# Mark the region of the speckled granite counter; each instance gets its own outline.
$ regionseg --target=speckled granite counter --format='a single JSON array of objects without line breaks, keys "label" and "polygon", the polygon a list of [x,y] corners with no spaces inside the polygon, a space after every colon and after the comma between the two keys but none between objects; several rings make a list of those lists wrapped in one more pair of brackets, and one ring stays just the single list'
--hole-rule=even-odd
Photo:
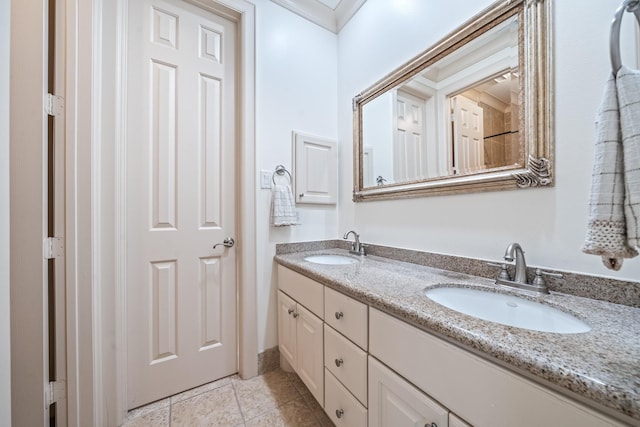
[{"label": "speckled granite counter", "polygon": [[348,255],[348,251],[334,248],[276,255],[275,259],[278,263],[350,296],[393,315],[422,329],[436,334],[503,365],[552,385],[599,408],[633,417],[632,423],[640,426],[640,309],[561,293],[538,297],[515,293],[519,296],[546,303],[574,315],[592,326],[591,332],[576,334],[559,334],[531,331],[482,320],[454,311],[436,303],[424,296],[425,288],[446,284],[453,284],[471,287],[489,287],[500,292],[511,293],[495,286],[492,280],[374,256],[358,257],[358,262],[347,265],[323,265],[304,261],[305,257],[314,254],[335,254]]}]

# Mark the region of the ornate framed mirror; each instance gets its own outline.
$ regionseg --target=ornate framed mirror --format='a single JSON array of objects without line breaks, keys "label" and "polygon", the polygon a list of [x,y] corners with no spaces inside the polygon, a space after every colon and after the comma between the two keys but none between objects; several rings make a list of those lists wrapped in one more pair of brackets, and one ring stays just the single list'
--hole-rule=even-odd
[{"label": "ornate framed mirror", "polygon": [[388,199],[468,192],[513,189],[553,185],[553,115],[552,92],[550,0],[501,0],[484,10],[422,53],[354,97],[354,201]]}]

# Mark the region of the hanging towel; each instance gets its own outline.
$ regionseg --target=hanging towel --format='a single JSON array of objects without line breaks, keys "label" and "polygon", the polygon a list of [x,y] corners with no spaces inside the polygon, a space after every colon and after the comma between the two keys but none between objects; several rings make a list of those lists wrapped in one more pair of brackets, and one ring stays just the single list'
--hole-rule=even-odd
[{"label": "hanging towel", "polygon": [[582,250],[586,253],[600,255],[605,266],[610,269],[617,270],[621,268],[623,259],[637,256],[638,232],[640,213],[640,135],[638,135],[640,114],[640,75],[624,67],[618,72],[618,79],[613,76],[606,82],[605,91],[596,119],[596,136],[595,157],[589,206],[589,216],[586,237]]},{"label": "hanging towel", "polygon": [[618,73],[616,82],[620,113],[620,123],[623,149],[625,193],[624,206],[628,247],[640,248],[640,70],[631,70],[623,66]]},{"label": "hanging towel", "polygon": [[290,185],[279,185],[277,184],[273,186],[272,193],[271,216],[270,220],[272,225],[277,226],[285,226],[296,225],[297,217],[295,209],[295,203],[291,187]]}]

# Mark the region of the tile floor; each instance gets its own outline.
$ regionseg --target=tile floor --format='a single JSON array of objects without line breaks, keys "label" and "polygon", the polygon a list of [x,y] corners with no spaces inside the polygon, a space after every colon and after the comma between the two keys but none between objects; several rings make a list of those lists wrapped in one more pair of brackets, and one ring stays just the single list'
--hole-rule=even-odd
[{"label": "tile floor", "polygon": [[177,427],[184,426],[193,427],[216,426],[243,427],[333,427],[333,424],[296,374],[278,369],[248,380],[242,380],[237,376],[231,376],[156,402],[129,412],[123,427]]}]

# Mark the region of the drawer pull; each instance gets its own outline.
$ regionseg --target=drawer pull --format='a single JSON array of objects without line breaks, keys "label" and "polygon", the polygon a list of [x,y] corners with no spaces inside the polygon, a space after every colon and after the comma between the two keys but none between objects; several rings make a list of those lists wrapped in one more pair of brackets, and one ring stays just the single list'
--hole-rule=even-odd
[{"label": "drawer pull", "polygon": [[436,423],[434,422],[430,423],[432,424],[425,424],[425,427],[438,427]]},{"label": "drawer pull", "polygon": [[344,410],[343,409],[339,409],[335,411],[336,417],[338,418],[342,418],[343,414],[344,414]]},{"label": "drawer pull", "polygon": [[294,311],[294,309],[290,308],[288,310],[288,314],[291,315]]},{"label": "drawer pull", "polygon": [[298,318],[299,317],[299,313],[295,312],[292,314],[294,318]]},{"label": "drawer pull", "polygon": [[344,363],[342,358],[336,358],[335,360],[335,364],[338,368],[339,367]]},{"label": "drawer pull", "polygon": [[339,320],[344,316],[343,313],[344,312],[338,311],[340,312],[335,312],[335,317],[338,321]]}]

